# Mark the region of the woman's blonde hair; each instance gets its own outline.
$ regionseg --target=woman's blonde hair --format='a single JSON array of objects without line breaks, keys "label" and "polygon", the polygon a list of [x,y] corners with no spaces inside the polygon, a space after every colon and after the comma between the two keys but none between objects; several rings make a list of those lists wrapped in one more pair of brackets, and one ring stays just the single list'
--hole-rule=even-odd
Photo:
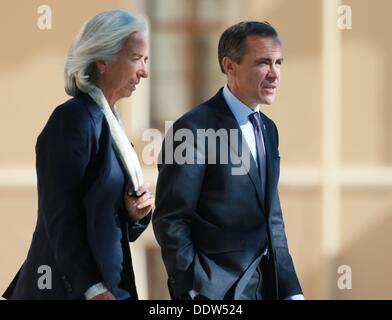
[{"label": "woman's blonde hair", "polygon": [[74,40],[66,57],[64,73],[65,79],[65,90],[68,95],[75,96],[79,90],[84,92],[88,92],[94,83],[98,73],[95,62],[99,60],[109,61],[113,61],[116,56],[123,46],[130,35],[135,32],[147,32],[147,24],[143,18],[132,16],[123,11],[116,10],[99,13],[89,20],[82,28]]}]

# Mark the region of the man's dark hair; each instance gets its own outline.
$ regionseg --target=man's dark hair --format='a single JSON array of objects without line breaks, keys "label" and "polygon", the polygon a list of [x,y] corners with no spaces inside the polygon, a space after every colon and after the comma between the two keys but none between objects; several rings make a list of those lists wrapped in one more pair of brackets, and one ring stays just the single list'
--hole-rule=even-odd
[{"label": "man's dark hair", "polygon": [[278,38],[278,34],[276,30],[267,22],[247,21],[243,21],[232,26],[225,30],[221,36],[219,41],[218,50],[218,55],[220,67],[222,72],[225,73],[223,66],[223,58],[228,57],[237,63],[240,63],[242,58],[245,53],[246,49],[246,39],[248,36],[255,35],[262,37],[269,38]]}]

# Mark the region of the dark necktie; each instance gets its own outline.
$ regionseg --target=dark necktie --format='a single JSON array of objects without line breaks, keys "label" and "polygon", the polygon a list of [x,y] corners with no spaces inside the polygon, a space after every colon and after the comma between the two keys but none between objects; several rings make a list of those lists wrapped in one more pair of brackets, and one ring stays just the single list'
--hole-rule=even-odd
[{"label": "dark necktie", "polygon": [[261,121],[260,117],[259,112],[255,112],[249,115],[249,119],[253,126],[255,136],[256,148],[257,159],[258,171],[261,182],[262,193],[263,195],[263,201],[265,197],[266,175],[266,158],[264,150],[264,143],[263,139]]}]

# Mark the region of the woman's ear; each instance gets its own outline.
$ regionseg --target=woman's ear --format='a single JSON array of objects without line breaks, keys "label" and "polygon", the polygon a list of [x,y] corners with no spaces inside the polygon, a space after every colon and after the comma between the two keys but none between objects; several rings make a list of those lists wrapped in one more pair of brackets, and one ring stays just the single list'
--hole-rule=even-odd
[{"label": "woman's ear", "polygon": [[94,62],[96,63],[95,64],[99,74],[104,74],[106,70],[107,64],[107,62],[103,60],[98,60]]}]

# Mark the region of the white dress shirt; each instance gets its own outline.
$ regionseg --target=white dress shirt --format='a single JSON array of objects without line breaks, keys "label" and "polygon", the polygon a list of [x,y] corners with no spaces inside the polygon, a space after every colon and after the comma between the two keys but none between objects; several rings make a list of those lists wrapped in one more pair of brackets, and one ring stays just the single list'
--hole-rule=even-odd
[{"label": "white dress shirt", "polygon": [[[249,119],[249,117],[252,113],[260,111],[260,104],[253,110],[249,107],[240,101],[230,90],[226,84],[223,89],[223,95],[226,102],[233,114],[237,122],[240,127],[242,134],[246,141],[257,166],[258,165],[257,158],[256,143],[254,133],[254,129],[252,124]],[[263,149],[265,154],[264,140],[263,142]]]}]

